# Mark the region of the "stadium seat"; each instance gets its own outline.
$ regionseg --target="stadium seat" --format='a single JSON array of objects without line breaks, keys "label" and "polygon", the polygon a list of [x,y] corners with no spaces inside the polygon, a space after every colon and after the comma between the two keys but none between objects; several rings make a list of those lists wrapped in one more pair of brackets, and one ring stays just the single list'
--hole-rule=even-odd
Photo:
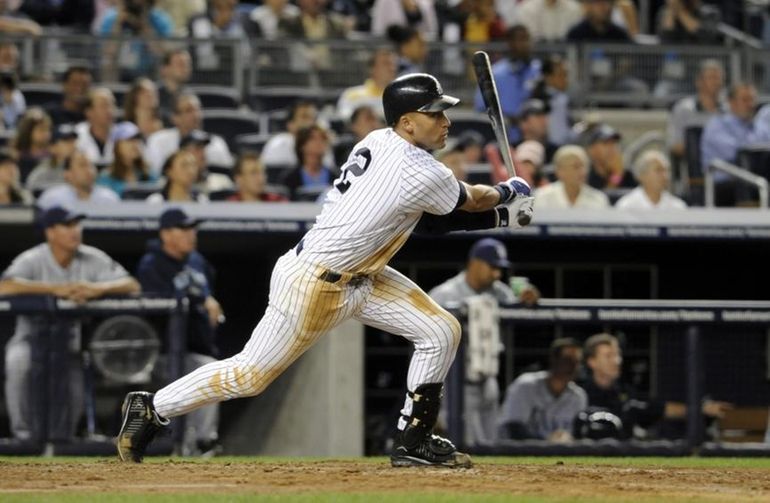
[{"label": "stadium seat", "polygon": [[227,109],[203,110],[203,130],[223,136],[231,151],[236,151],[237,147],[235,139],[239,135],[259,132],[260,128],[259,116],[251,112]]},{"label": "stadium seat", "polygon": [[315,186],[311,187],[299,187],[296,191],[295,200],[299,202],[317,202],[320,196],[326,192],[331,186],[328,187],[324,186],[322,187]]},{"label": "stadium seat", "polygon": [[703,127],[699,126],[692,126],[685,129],[685,159],[689,181],[686,188],[688,194],[687,201],[689,205],[702,205],[704,200],[703,187],[703,174],[701,166],[701,139],[703,132]]},{"label": "stadium seat", "polygon": [[245,152],[261,152],[268,140],[269,140],[272,135],[256,133],[254,134],[244,134],[236,136],[235,141],[236,147],[236,151],[239,155]]},{"label": "stadium seat", "polygon": [[241,103],[240,94],[235,88],[226,86],[190,86],[189,90],[198,96],[201,102],[202,108],[207,109],[237,109]]},{"label": "stadium seat", "polygon": [[488,185],[492,183],[490,164],[476,164],[468,166],[467,171],[466,182],[472,184],[486,184]]},{"label": "stadium seat", "polygon": [[209,200],[214,201],[224,201],[228,199],[228,198],[236,193],[236,189],[224,189],[220,190],[214,191],[208,193]]},{"label": "stadium seat", "polygon": [[265,166],[267,182],[269,184],[281,184],[284,178],[288,172],[292,170],[296,166],[290,165],[276,164],[274,165],[267,165]]},{"label": "stadium seat", "polygon": [[451,109],[447,114],[452,123],[451,130],[453,136],[460,136],[465,130],[474,130],[484,136],[486,142],[491,142],[495,141],[495,136],[487,116],[484,113],[467,110]]},{"label": "stadium seat", "polygon": [[43,106],[49,103],[62,101],[62,95],[61,84],[55,83],[20,83],[19,88],[25,99],[27,107],[38,106]]},{"label": "stadium seat", "polygon": [[339,97],[339,92],[333,90],[319,89],[310,89],[302,87],[288,86],[281,86],[279,87],[261,87],[252,89],[249,94],[249,103],[252,108],[257,111],[269,111],[289,108],[293,103],[299,100],[303,100],[315,102],[319,107],[328,104],[335,104]]},{"label": "stadium seat", "polygon": [[162,188],[162,184],[158,183],[138,183],[126,185],[122,195],[122,200],[144,200],[151,194],[160,191]]}]

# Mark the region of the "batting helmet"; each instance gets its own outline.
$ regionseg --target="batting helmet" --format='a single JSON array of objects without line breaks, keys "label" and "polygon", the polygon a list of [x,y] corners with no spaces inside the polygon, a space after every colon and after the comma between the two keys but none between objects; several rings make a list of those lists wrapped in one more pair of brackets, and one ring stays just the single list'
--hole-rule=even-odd
[{"label": "batting helmet", "polygon": [[438,80],[431,75],[423,73],[415,73],[402,76],[394,80],[385,88],[383,96],[383,107],[386,121],[389,126],[395,126],[401,116],[408,112],[437,112],[445,110],[458,104],[460,100],[452,96],[444,95],[442,87]]}]

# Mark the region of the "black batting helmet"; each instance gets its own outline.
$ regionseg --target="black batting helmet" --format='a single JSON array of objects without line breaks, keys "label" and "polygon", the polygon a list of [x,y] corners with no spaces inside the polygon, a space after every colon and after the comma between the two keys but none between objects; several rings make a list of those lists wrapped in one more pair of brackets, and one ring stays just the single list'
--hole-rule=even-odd
[{"label": "black batting helmet", "polygon": [[402,76],[394,80],[385,88],[383,96],[383,107],[386,121],[389,126],[395,126],[401,116],[408,112],[437,112],[445,110],[458,104],[460,100],[452,96],[444,95],[442,87],[438,80],[431,75],[423,73],[415,73]]}]

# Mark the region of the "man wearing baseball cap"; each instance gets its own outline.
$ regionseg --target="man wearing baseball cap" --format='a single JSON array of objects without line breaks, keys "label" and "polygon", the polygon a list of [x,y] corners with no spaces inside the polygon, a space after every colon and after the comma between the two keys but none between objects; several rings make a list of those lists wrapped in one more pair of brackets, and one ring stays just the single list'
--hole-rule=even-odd
[{"label": "man wearing baseball cap", "polygon": [[50,149],[51,156],[46,158],[37,165],[28,176],[25,183],[27,189],[31,191],[43,190],[51,186],[65,182],[64,171],[64,165],[66,160],[74,153],[78,136],[72,124],[62,124],[55,128],[52,135],[52,143]]},{"label": "man wearing baseball cap", "polygon": [[[180,207],[171,207],[162,212],[159,218],[159,239],[148,240],[147,251],[140,261],[137,271],[137,277],[145,293],[165,297],[187,297],[190,301],[190,312],[188,320],[187,349],[184,362],[184,373],[188,373],[201,366],[214,361],[218,353],[214,339],[216,327],[225,320],[221,306],[212,294],[214,269],[197,250],[197,227],[201,221],[191,217]],[[183,442],[183,455],[193,455],[207,453],[218,448],[218,404],[195,410],[188,417]],[[165,365],[160,369],[165,372]]]},{"label": "man wearing baseball cap", "polygon": [[[441,305],[466,302],[470,298],[480,295],[492,296],[499,304],[504,305],[520,302],[530,305],[537,303],[540,294],[537,289],[524,278],[516,278],[511,283],[516,286],[517,292],[501,281],[503,273],[511,268],[512,264],[508,259],[505,245],[499,240],[492,238],[485,238],[474,243],[469,252],[466,269],[433,289],[428,294]],[[465,426],[464,438],[466,445],[491,445],[497,440],[497,419],[500,393],[496,372],[490,372],[485,375],[469,375],[470,366],[466,366],[466,380],[464,388]],[[442,411],[442,418],[445,418],[446,411]]]},{"label": "man wearing baseball cap", "polygon": [[[72,440],[83,406],[82,368],[79,360],[80,340],[80,324],[77,320],[53,322],[46,317],[19,315],[16,321],[15,333],[6,346],[5,361],[5,395],[13,437],[22,440],[36,441],[46,438],[52,441]],[[44,229],[46,241],[18,255],[0,278],[0,295],[49,295],[79,303],[105,296],[135,294],[140,292],[139,283],[120,265],[102,251],[82,243],[82,228],[80,222],[85,216],[61,206],[52,206],[40,214],[39,223]],[[47,385],[41,385],[45,370],[61,377],[50,381],[55,388],[49,392]],[[43,401],[48,402],[48,418],[38,408]],[[47,432],[43,430],[47,423]]]},{"label": "man wearing baseball cap", "polygon": [[588,185],[600,190],[620,187],[631,188],[636,187],[636,182],[631,172],[625,169],[620,145],[621,135],[617,130],[608,124],[601,123],[589,127],[584,134],[584,139],[591,166],[591,170],[588,177]]}]

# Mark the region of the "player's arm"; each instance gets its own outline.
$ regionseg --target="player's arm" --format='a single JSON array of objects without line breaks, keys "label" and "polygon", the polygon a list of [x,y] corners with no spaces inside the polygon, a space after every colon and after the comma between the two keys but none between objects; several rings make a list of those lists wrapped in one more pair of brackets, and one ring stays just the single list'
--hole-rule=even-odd
[{"label": "player's arm", "polygon": [[489,210],[499,205],[509,204],[518,197],[526,197],[530,196],[530,188],[527,182],[523,179],[518,176],[492,186],[480,184],[476,185],[470,185],[460,181],[465,193],[465,199],[457,209],[470,212],[480,212]]}]

